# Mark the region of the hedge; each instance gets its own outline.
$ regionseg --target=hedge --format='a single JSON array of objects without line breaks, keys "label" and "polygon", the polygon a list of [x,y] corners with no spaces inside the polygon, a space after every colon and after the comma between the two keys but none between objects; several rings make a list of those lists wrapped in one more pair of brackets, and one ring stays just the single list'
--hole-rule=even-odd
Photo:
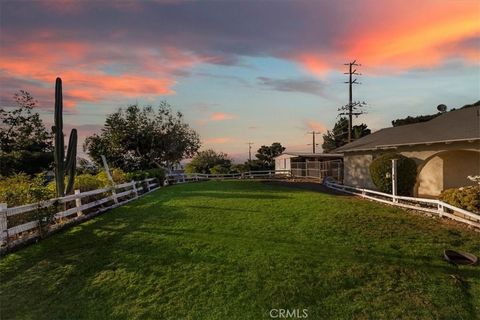
[{"label": "hedge", "polygon": [[[38,174],[32,177],[24,173],[20,173],[7,177],[0,176],[0,203],[7,203],[8,207],[18,206],[22,205],[55,198],[56,194],[54,180],[48,184],[44,174]],[[161,185],[165,178],[165,171],[162,169],[154,169],[125,173],[121,169],[113,168],[112,173],[113,180],[118,184],[128,181],[134,180],[138,181],[148,178],[157,178]],[[86,174],[80,174],[75,177],[74,188],[75,190],[79,189],[82,192],[103,188],[112,185],[104,171],[96,175]]]},{"label": "hedge", "polygon": [[480,186],[478,185],[476,186],[471,186],[458,188],[446,189],[441,193],[439,198],[443,201],[457,207],[476,213],[480,213]]},{"label": "hedge", "polygon": [[417,168],[415,161],[402,155],[393,153],[388,153],[376,158],[371,164],[369,168],[371,177],[374,184],[381,192],[388,193],[392,193],[392,181],[391,177],[392,165],[392,159],[398,159],[397,164],[397,191],[398,195],[409,196],[413,194],[413,188],[416,182]]}]

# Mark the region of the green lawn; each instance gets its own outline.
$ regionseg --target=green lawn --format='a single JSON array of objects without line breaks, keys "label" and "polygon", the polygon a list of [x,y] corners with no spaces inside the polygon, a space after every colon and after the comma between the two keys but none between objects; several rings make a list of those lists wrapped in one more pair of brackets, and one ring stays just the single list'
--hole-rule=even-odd
[{"label": "green lawn", "polygon": [[480,313],[480,267],[453,267],[442,259],[443,248],[455,248],[480,254],[480,233],[441,220],[429,218],[363,200],[255,182],[240,181],[230,182],[223,181],[177,185],[162,189],[131,203],[5,257],[0,261],[1,281],[1,319],[268,319],[271,308],[308,309],[308,319],[475,319]]}]

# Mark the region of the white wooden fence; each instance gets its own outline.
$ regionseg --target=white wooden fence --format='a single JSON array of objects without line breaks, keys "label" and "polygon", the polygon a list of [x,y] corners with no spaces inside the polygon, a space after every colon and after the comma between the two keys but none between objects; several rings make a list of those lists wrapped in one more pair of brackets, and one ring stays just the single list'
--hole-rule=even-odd
[{"label": "white wooden fence", "polygon": [[243,179],[263,179],[280,178],[291,177],[291,170],[264,170],[262,171],[252,171],[240,173],[218,174],[189,173],[173,174],[167,175],[166,180],[170,182],[179,183],[189,182],[193,181],[210,180],[220,180]]},{"label": "white wooden fence", "polygon": [[446,217],[475,227],[480,228],[480,214],[473,213],[436,199],[421,198],[401,196],[384,193],[377,191],[338,184],[330,181],[325,181],[324,185],[332,189],[350,194],[356,195],[368,199],[392,205],[436,214],[441,217]]},{"label": "white wooden fence", "polygon": [[[155,178],[152,178],[141,181],[132,181],[105,188],[83,192],[79,190],[75,190],[75,194],[30,204],[9,208],[4,204],[0,204],[0,243],[9,247],[41,235],[41,230],[42,224],[45,224],[46,232],[50,232],[77,221],[85,220],[104,211],[120,206],[160,187],[159,181]],[[35,213],[49,208],[63,208],[63,210],[58,212],[45,215],[42,217],[35,217]],[[22,214],[35,219],[12,226],[10,220],[20,217]],[[102,198],[86,203],[82,199],[98,196],[103,196]],[[89,213],[85,214],[88,209]],[[48,220],[50,215],[51,221]],[[105,208],[104,204],[108,204]],[[30,217],[27,213],[31,213]]]},{"label": "white wooden fence", "polygon": [[[160,184],[155,177],[141,181],[133,181],[105,188],[84,192],[76,190],[75,194],[21,206],[9,208],[4,204],[0,204],[0,242],[4,248],[12,247],[19,243],[35,238],[42,234],[42,225],[46,227],[46,232],[50,232],[69,224],[84,220],[105,211],[122,205],[137,198],[142,195],[160,188]],[[327,180],[323,183],[329,188],[387,204],[412,209],[429,212],[480,228],[480,215],[451,205],[436,199],[419,198],[398,196],[367,189],[358,188],[339,184]],[[168,175],[164,183],[183,183],[204,180],[257,179],[296,178],[289,170],[268,170],[229,174],[201,174],[200,173]],[[13,225],[8,221],[14,218],[27,213],[33,213],[28,221]],[[44,209],[64,207],[61,211],[47,214],[42,217],[35,216],[35,212],[40,212]],[[101,198],[85,203],[82,198],[103,196]]]}]

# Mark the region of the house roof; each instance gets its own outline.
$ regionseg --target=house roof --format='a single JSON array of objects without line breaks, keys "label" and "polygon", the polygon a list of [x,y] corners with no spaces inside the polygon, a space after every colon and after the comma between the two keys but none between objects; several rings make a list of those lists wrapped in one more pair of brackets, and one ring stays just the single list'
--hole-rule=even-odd
[{"label": "house roof", "polygon": [[301,157],[320,158],[342,158],[343,156],[343,154],[335,153],[336,154],[330,153],[329,154],[323,153],[306,153],[290,152],[286,152],[284,153],[283,153],[278,156],[277,157],[285,155],[289,155],[293,157]]},{"label": "house roof", "polygon": [[446,143],[460,141],[469,141],[480,140],[480,105],[474,107],[464,108],[448,112],[426,122],[382,129],[336,149],[335,152],[347,152],[393,148],[399,146],[406,146],[423,144]]}]

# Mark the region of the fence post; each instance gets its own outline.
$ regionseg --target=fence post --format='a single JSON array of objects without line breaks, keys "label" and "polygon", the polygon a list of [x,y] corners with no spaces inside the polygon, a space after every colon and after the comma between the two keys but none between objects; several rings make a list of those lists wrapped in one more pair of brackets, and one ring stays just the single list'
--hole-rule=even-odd
[{"label": "fence post", "polygon": [[3,210],[7,209],[7,204],[5,203],[0,203],[0,242],[5,242],[6,244],[8,237],[8,229],[7,216],[5,211]]},{"label": "fence post", "polygon": [[150,186],[149,181],[145,181],[148,179],[144,180],[146,187],[148,193],[150,190]]},{"label": "fence post", "polygon": [[392,180],[392,199],[394,203],[397,203],[398,201],[397,197],[396,199],[397,193],[397,165],[398,159],[392,159],[392,174],[391,172]]},{"label": "fence post", "polygon": [[118,204],[118,200],[116,194],[116,187],[114,184],[112,187],[112,192],[113,200],[115,204]]},{"label": "fence post", "polygon": [[437,205],[438,209],[439,217],[443,217],[444,207],[441,203],[442,202],[438,202]]},{"label": "fence post", "polygon": [[[76,198],[75,199],[75,203],[77,208],[81,207],[82,203],[82,201],[80,197]],[[81,194],[81,191],[78,189],[74,191],[74,194],[77,195]],[[81,211],[77,211],[77,216],[79,216],[83,215],[83,212]]]},{"label": "fence post", "polygon": [[136,187],[136,183],[133,179],[131,182],[133,191],[135,195],[135,198],[138,198],[138,191]]}]

